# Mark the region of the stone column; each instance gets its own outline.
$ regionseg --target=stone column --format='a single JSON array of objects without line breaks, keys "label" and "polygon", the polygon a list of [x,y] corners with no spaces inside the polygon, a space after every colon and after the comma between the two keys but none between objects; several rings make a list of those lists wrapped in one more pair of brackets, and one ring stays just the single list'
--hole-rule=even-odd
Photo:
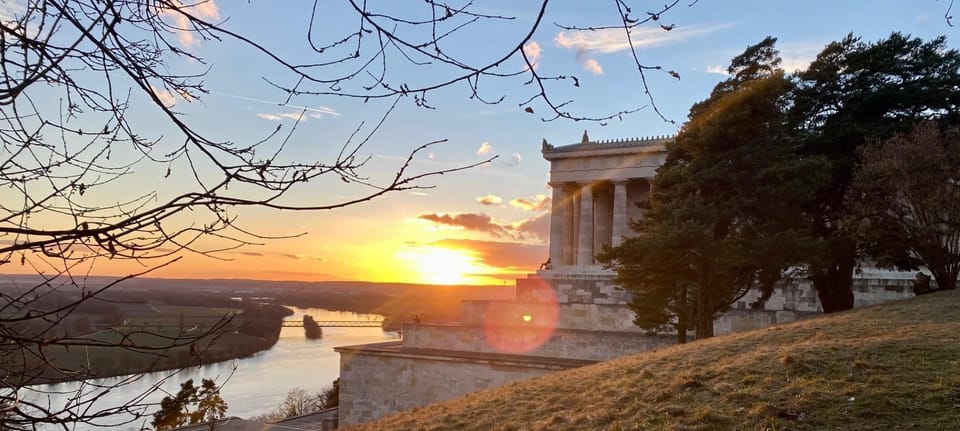
[{"label": "stone column", "polygon": [[552,193],[549,248],[549,256],[551,267],[555,268],[564,264],[563,253],[565,232],[564,231],[564,211],[566,208],[566,197],[563,183],[549,183],[552,188]]},{"label": "stone column", "polygon": [[627,184],[627,180],[617,180],[613,182],[614,186],[613,208],[612,227],[612,246],[618,246],[622,243],[623,238],[626,234],[628,229]]},{"label": "stone column", "polygon": [[580,205],[579,232],[577,244],[577,256],[576,265],[581,266],[592,265],[594,260],[593,241],[593,205],[593,194],[591,182],[581,183],[580,196]]},{"label": "stone column", "polygon": [[595,254],[600,252],[605,245],[611,245],[612,233],[612,213],[613,191],[607,182],[603,182],[598,186],[594,188],[594,249]]},{"label": "stone column", "polygon": [[576,254],[576,237],[578,233],[576,221],[577,215],[577,208],[576,204],[578,199],[577,193],[573,188],[573,184],[566,184],[563,195],[567,198],[563,205],[563,231],[565,234],[563,240],[563,257],[562,261],[564,265],[571,265],[575,264]]}]

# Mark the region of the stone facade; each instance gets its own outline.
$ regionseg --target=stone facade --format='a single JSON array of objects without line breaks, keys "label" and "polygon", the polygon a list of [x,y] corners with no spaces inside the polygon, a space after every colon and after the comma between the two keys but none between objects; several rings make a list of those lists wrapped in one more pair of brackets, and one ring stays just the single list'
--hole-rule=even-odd
[{"label": "stone facade", "polygon": [[[551,162],[550,183],[553,189],[549,257],[548,265],[537,273],[517,280],[516,300],[504,301],[469,301],[462,303],[459,325],[404,324],[403,341],[336,348],[341,355],[340,424],[346,426],[383,417],[388,414],[528,378],[645,351],[675,343],[672,335],[648,335],[632,323],[635,315],[627,306],[629,295],[615,286],[613,273],[596,264],[594,256],[605,244],[617,245],[629,232],[628,223],[643,216],[638,203],[649,199],[651,178],[665,157],[665,138],[591,142],[585,132],[581,143],[560,147],[543,142],[543,156]],[[764,310],[748,309],[759,293],[750,292],[714,323],[717,335],[795,321],[823,312],[815,291],[808,281],[785,282],[765,304]],[[866,270],[855,279],[856,307],[912,296],[913,275]]]},{"label": "stone facade", "polygon": [[363,346],[338,348],[341,357],[339,422],[341,426],[347,426],[380,418],[386,415],[481,390],[492,388],[557,371],[584,365],[590,362],[527,359],[520,361],[505,355],[453,354],[448,351],[435,351],[405,348],[397,342]]}]

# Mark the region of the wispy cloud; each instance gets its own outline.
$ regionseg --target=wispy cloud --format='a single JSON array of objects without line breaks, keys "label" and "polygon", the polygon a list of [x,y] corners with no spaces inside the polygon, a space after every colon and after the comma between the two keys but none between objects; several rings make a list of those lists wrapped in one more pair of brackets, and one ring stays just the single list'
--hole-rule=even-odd
[{"label": "wispy cloud", "polygon": [[537,196],[526,198],[517,198],[510,201],[510,205],[516,208],[526,211],[548,211],[551,207],[551,197],[541,194],[535,195]]},{"label": "wispy cloud", "polygon": [[[531,64],[533,65],[533,69],[537,69],[539,65],[539,61],[542,54],[542,50],[539,44],[534,40],[532,40],[523,46],[523,52],[526,56]],[[525,65],[524,70],[528,67]]]},{"label": "wispy cloud", "polygon": [[300,254],[288,253],[284,253],[279,256],[283,257],[296,260],[309,260],[320,261],[322,262],[326,260],[322,257],[314,256],[309,256]]},{"label": "wispy cloud", "polygon": [[219,11],[217,6],[215,0],[201,0],[191,3],[184,3],[179,0],[172,0],[171,3],[175,8],[164,8],[160,9],[160,15],[170,20],[178,39],[179,43],[183,46],[188,48],[198,46],[199,42],[191,29],[190,19],[185,14],[189,14],[199,19],[208,20],[215,20],[219,19]]},{"label": "wispy cloud", "polygon": [[523,161],[523,157],[518,153],[513,153],[509,159],[504,159],[501,163],[505,166],[515,167],[521,165]]},{"label": "wispy cloud", "polygon": [[806,70],[822,49],[826,43],[808,42],[804,43],[795,43],[782,45],[780,48],[782,62],[781,66],[786,72],[791,73],[800,70]]},{"label": "wispy cloud", "polygon": [[705,67],[705,72],[712,74],[728,75],[727,68],[723,66],[719,65],[709,65]]},{"label": "wispy cloud", "polygon": [[[326,106],[321,106],[313,107],[272,101],[256,98],[233,94],[214,91],[209,92],[215,95],[266,104],[282,107],[292,108],[299,112],[315,113],[329,115],[338,117],[343,115],[333,108]],[[263,114],[267,116],[272,114]],[[313,117],[317,119],[321,117]]]},{"label": "wispy cloud", "polygon": [[168,107],[173,107],[176,103],[176,97],[170,92],[164,89],[151,85],[151,90],[164,106]]},{"label": "wispy cloud", "polygon": [[655,47],[679,43],[696,36],[701,36],[732,27],[732,23],[710,26],[697,26],[677,27],[670,31],[657,27],[642,27],[631,30],[629,41],[626,32],[622,29],[580,30],[568,30],[559,32],[554,39],[555,43],[561,47],[572,50],[605,54],[613,53],[630,49],[631,43],[636,48]]},{"label": "wispy cloud", "polygon": [[588,58],[584,60],[583,59],[582,63],[585,69],[589,72],[595,75],[603,75],[603,69],[601,65],[594,58]]},{"label": "wispy cloud", "polygon": [[482,156],[486,155],[492,151],[493,149],[490,143],[488,142],[483,142],[476,152],[476,154]]},{"label": "wispy cloud", "polygon": [[490,194],[476,198],[477,202],[483,205],[498,205],[502,203],[502,198],[495,195]]},{"label": "wispy cloud", "polygon": [[508,238],[516,240],[527,240],[536,238],[543,239],[547,237],[549,229],[549,218],[542,215],[512,223],[500,223],[493,221],[491,217],[485,214],[469,213],[449,214],[426,213],[418,215],[419,219],[430,221],[436,224],[460,228],[470,231],[485,233],[495,238]]},{"label": "wispy cloud", "polygon": [[260,118],[272,121],[280,121],[284,119],[288,119],[298,121],[306,121],[309,119],[321,119],[328,115],[340,116],[338,115],[342,115],[333,111],[325,111],[321,112],[313,111],[308,112],[304,111],[298,112],[265,113],[257,113],[256,115]]},{"label": "wispy cloud", "polygon": [[8,1],[0,2],[0,21],[7,22],[14,21],[17,16],[21,16],[26,10],[26,4],[24,0],[10,0]]}]

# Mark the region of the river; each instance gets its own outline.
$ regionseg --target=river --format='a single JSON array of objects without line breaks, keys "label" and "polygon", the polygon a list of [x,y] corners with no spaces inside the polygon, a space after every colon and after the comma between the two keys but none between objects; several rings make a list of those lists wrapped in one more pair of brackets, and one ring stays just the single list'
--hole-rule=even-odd
[{"label": "river", "polygon": [[[248,418],[270,412],[278,406],[291,389],[302,388],[311,394],[319,392],[330,385],[339,375],[339,356],[332,348],[339,346],[379,342],[398,339],[399,334],[376,328],[351,328],[343,327],[323,328],[323,338],[318,340],[305,339],[303,327],[282,328],[279,340],[271,349],[260,352],[250,357],[180,370],[171,378],[172,371],[149,373],[131,383],[113,389],[108,393],[101,395],[96,405],[103,406],[116,405],[137,396],[155,385],[159,385],[163,391],[156,391],[144,401],[159,403],[165,391],[176,393],[181,382],[191,378],[198,387],[202,378],[213,378],[220,384],[229,378],[223,386],[221,395],[228,405],[227,415]],[[295,311],[284,320],[300,321],[305,313],[320,321],[358,321],[382,319],[382,316],[287,306]],[[52,394],[49,398],[53,405],[64,405],[68,397],[82,387],[80,381],[60,384],[35,386],[39,393]],[[113,429],[139,429],[143,425],[150,426],[150,416],[121,427],[109,426],[118,422],[116,418],[99,422]],[[123,376],[86,381],[85,389],[97,385],[111,386],[123,381]],[[37,394],[25,390],[21,396],[36,400]],[[77,430],[93,429],[79,426]],[[92,392],[88,398],[95,396]],[[44,395],[44,403],[48,398]]]}]

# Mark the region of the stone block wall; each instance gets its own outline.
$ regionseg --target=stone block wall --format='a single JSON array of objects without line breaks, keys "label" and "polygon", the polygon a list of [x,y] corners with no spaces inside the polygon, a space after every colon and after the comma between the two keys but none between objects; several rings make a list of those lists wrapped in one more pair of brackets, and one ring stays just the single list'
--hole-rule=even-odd
[{"label": "stone block wall", "polygon": [[570,367],[544,365],[538,366],[516,362],[452,357],[410,354],[379,354],[369,351],[359,354],[355,351],[341,350],[340,395],[339,416],[340,426],[348,426],[377,419],[393,413],[461,396],[473,392],[488,389]]},{"label": "stone block wall", "polygon": [[547,271],[540,274],[542,275],[517,280],[517,299],[524,301],[556,302],[563,304],[585,304],[618,305],[626,304],[630,297],[628,293],[618,288],[613,282],[613,273],[605,273],[588,272],[580,273],[556,273]]},{"label": "stone block wall", "polygon": [[742,310],[734,309],[728,311],[719,317],[714,322],[714,332],[716,336],[737,332],[749,331],[774,325],[788,323],[800,320],[805,318],[822,315],[818,312],[759,310]]},{"label": "stone block wall", "polygon": [[[675,335],[655,335],[649,336],[633,332],[590,331],[562,329],[551,330],[544,338],[542,332],[543,328],[533,327],[526,328],[516,326],[478,327],[447,325],[404,325],[404,348],[449,350],[488,353],[504,353],[556,358],[599,361],[608,360],[675,344]],[[541,337],[546,339],[539,343]]]},{"label": "stone block wall", "polygon": [[[525,301],[463,301],[461,305],[461,324],[469,326],[500,325],[549,325],[555,328],[611,331],[644,332],[633,324],[634,313],[628,308],[622,305],[586,304],[560,304],[547,302]],[[523,321],[523,316],[530,316],[531,320],[527,322]]]}]

